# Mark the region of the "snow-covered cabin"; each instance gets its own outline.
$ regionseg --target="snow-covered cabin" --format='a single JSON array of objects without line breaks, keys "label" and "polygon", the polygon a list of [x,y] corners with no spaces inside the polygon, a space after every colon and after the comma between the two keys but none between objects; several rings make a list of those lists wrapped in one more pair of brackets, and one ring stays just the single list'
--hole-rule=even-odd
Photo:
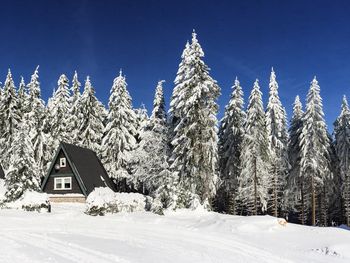
[{"label": "snow-covered cabin", "polygon": [[49,169],[47,174],[44,179],[41,187],[43,191],[49,194],[51,202],[85,202],[87,196],[97,187],[108,187],[114,190],[113,184],[101,162],[94,151],[89,149],[62,142],[59,147]]},{"label": "snow-covered cabin", "polygon": [[3,170],[1,163],[0,165],[0,179],[5,179],[5,174]]}]

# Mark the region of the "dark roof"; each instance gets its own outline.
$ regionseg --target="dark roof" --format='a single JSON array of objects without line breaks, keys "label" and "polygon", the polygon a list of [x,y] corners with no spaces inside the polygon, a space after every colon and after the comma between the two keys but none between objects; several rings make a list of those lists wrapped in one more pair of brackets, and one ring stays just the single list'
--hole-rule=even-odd
[{"label": "dark roof", "polygon": [[0,163],[0,179],[5,179],[5,174],[1,165]]},{"label": "dark roof", "polygon": [[[89,149],[81,147],[66,143],[61,142],[60,146],[58,150],[55,158],[56,159],[59,152],[62,149],[68,159],[74,174],[75,174],[80,185],[83,189],[81,190],[87,195],[93,191],[97,187],[105,187],[107,186],[113,190],[114,190],[114,185],[107,173],[101,162],[97,156],[95,152]],[[47,175],[42,184],[42,190],[45,185],[53,167],[51,167]],[[55,159],[52,163],[54,164]]]}]

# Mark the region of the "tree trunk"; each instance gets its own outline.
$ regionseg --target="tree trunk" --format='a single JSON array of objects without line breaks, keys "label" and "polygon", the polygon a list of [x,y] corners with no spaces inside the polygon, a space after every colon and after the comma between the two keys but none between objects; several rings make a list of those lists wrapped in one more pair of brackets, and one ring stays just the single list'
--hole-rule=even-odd
[{"label": "tree trunk", "polygon": [[301,206],[302,213],[301,224],[304,225],[305,225],[305,208],[304,204],[305,200],[304,199],[304,195],[303,182],[301,182],[301,204],[302,208]]},{"label": "tree trunk", "polygon": [[254,161],[254,215],[257,215],[257,161],[255,156]]},{"label": "tree trunk", "polygon": [[345,199],[344,197],[345,205],[344,203],[346,217],[347,219],[347,226],[349,226],[350,228],[350,177],[347,172],[346,176],[345,189]]},{"label": "tree trunk", "polygon": [[[350,227],[350,206],[350,177],[348,172],[349,170],[349,166],[346,158],[345,171],[345,177],[344,175],[345,181],[345,193],[342,193],[344,198],[341,198],[342,202],[343,200],[342,208],[341,210],[345,209],[345,214],[346,218],[347,226]],[[343,189],[340,190],[343,191]],[[347,154],[348,156],[348,151]],[[348,150],[349,152],[349,149]]]},{"label": "tree trunk", "polygon": [[328,208],[327,210],[328,205],[326,193],[326,186],[324,186],[323,193],[322,203],[323,221],[324,226],[326,227],[328,222],[327,221],[328,217],[327,219]]},{"label": "tree trunk", "polygon": [[316,224],[316,202],[315,189],[314,182],[314,178],[312,175],[311,182],[312,199],[312,225],[315,226]]},{"label": "tree trunk", "polygon": [[[234,193],[230,193],[228,199],[228,213],[234,215],[236,215],[236,206],[235,195]],[[232,189],[231,190],[232,192]]]},{"label": "tree trunk", "polygon": [[277,189],[277,177],[276,175],[277,171],[275,171],[274,187],[274,216],[277,217],[278,217],[278,204]]}]

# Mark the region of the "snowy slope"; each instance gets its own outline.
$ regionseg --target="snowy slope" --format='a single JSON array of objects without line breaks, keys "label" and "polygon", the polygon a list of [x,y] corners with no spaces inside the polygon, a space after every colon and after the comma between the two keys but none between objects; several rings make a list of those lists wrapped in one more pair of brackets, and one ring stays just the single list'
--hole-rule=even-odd
[{"label": "snowy slope", "polygon": [[53,210],[51,214],[46,213],[26,212],[19,210],[0,210],[0,262],[144,262],[165,262],[169,263],[190,262],[336,262],[350,262],[350,234],[348,230],[333,228],[315,228],[289,224],[285,227],[278,224],[276,219],[268,216],[258,217],[238,217],[200,211],[182,211],[169,213],[165,216],[160,216],[145,212],[125,214],[118,214],[102,217],[94,217],[83,214],[84,206],[71,204],[53,205]]}]

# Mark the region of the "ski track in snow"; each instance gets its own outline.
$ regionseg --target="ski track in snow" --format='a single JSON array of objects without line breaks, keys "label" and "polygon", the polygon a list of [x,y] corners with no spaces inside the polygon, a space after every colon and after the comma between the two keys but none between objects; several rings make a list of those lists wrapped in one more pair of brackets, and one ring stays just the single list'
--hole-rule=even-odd
[{"label": "ski track in snow", "polygon": [[[182,211],[164,216],[159,216],[148,213],[120,214],[101,217],[93,217],[83,214],[84,206],[64,205],[53,206],[52,214],[43,213],[39,214],[13,210],[0,210],[0,262],[22,263],[33,262],[118,262],[122,263],[135,262],[202,262],[277,262],[281,263],[292,262],[349,262],[350,252],[346,254],[350,247],[350,235],[349,231],[337,229],[327,229],[304,227],[290,224],[286,227],[279,226],[275,219],[270,217],[235,217],[213,213]],[[344,236],[349,241],[344,244]]]}]

